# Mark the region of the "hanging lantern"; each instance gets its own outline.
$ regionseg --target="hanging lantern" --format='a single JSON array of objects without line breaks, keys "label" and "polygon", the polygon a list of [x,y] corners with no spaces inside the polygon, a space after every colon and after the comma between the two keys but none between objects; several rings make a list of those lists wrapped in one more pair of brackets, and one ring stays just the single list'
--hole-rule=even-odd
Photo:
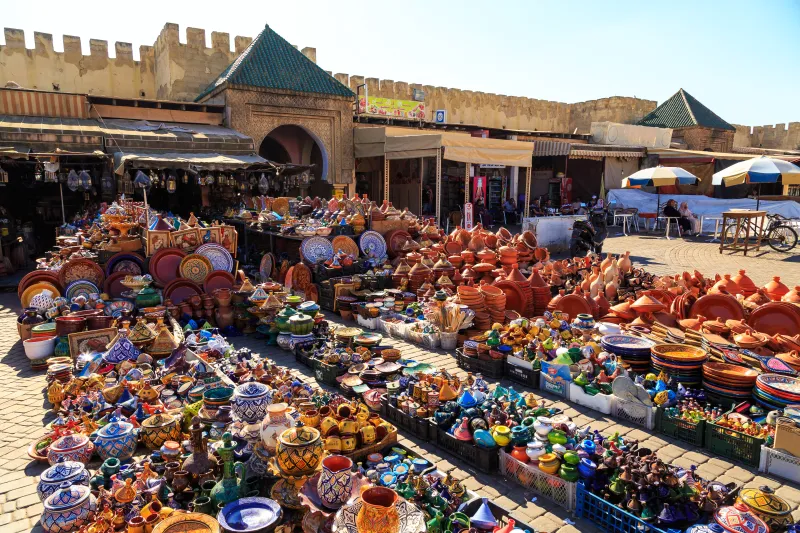
[{"label": "hanging lantern", "polygon": [[141,171],[138,171],[134,180],[133,183],[136,187],[145,189],[149,190],[152,185],[152,179]]},{"label": "hanging lantern", "polygon": [[90,174],[86,170],[82,170],[79,176],[80,182],[80,186],[83,191],[87,192],[91,189],[92,183]]},{"label": "hanging lantern", "polygon": [[58,181],[58,177],[57,172],[60,166],[58,162],[46,162],[43,164],[45,173],[44,174],[44,181],[48,183],[55,183]]},{"label": "hanging lantern", "polygon": [[101,182],[101,189],[104,194],[113,194],[114,190],[114,181],[110,173],[106,170],[102,173]]},{"label": "hanging lantern", "polygon": [[168,193],[175,193],[177,188],[177,180],[174,174],[169,174],[167,179],[166,186]]},{"label": "hanging lantern", "polygon": [[70,190],[74,192],[78,190],[81,186],[81,182],[79,177],[73,168],[69,173],[67,177],[67,185]]},{"label": "hanging lantern", "polygon": [[122,188],[123,194],[129,195],[133,195],[134,189],[134,185],[129,173],[126,171],[123,176],[122,181]]},{"label": "hanging lantern", "polygon": [[37,164],[35,171],[34,177],[36,182],[42,182],[43,180],[43,170],[41,166]]},{"label": "hanging lantern", "polygon": [[258,187],[261,194],[263,195],[267,193],[269,185],[268,181],[263,172],[260,177]]},{"label": "hanging lantern", "polygon": [[239,186],[241,192],[243,193],[247,192],[248,188],[247,182],[246,181],[242,181]]},{"label": "hanging lantern", "polygon": [[184,172],[182,179],[183,184],[188,184],[189,178],[188,173]]}]

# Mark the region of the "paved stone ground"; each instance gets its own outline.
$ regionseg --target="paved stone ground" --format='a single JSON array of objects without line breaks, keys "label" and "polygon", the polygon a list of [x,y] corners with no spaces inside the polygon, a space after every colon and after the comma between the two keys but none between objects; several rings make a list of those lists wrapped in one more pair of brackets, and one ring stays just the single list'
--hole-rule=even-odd
[{"label": "paved stone ground", "polygon": [[[43,396],[44,374],[31,372],[16,331],[15,320],[20,306],[15,293],[0,293],[0,507],[0,533],[9,533],[41,529],[38,518],[43,509],[34,490],[38,476],[46,467],[29,461],[26,451],[30,443],[45,432],[43,426],[54,418],[47,410],[49,405]],[[678,441],[619,421],[594,411],[535,392],[561,408],[578,423],[608,433],[616,432],[642,441],[643,445],[656,451],[663,459],[685,467],[697,464],[699,473],[705,477],[752,486],[770,485],[795,508],[794,518],[800,521],[800,487],[781,479],[760,475],[756,469],[722,459]],[[695,267],[705,273],[732,272],[744,267],[759,286],[769,280],[773,273],[780,273],[787,284],[800,283],[800,267],[792,261],[781,262],[771,257],[753,258],[721,256],[714,245],[702,242],[656,239],[645,237],[613,237],[608,239],[606,249],[611,252],[633,251],[637,262],[654,272],[669,273]],[[400,442],[437,464],[440,469],[461,479],[467,487],[511,510],[512,516],[542,532],[574,533],[598,531],[591,523],[576,518],[543,498],[531,502],[534,494],[498,474],[488,475],[477,472],[469,465],[431,444],[401,435]],[[463,376],[464,372],[457,368],[455,356],[441,351],[431,351],[400,341],[390,340],[406,357],[429,363]],[[314,381],[313,372],[296,362],[293,356],[251,337],[234,339],[237,346],[246,346],[273,359],[279,364],[298,370],[310,381]],[[575,521],[569,526],[564,519]]]}]

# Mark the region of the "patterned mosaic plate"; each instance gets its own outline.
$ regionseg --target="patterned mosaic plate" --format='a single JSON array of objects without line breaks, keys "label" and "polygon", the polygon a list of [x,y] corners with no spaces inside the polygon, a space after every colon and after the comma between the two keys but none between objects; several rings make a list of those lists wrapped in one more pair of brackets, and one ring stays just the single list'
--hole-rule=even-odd
[{"label": "patterned mosaic plate", "polygon": [[270,252],[266,252],[262,258],[260,263],[259,270],[263,280],[270,278],[276,263],[275,256]]},{"label": "patterned mosaic plate", "polygon": [[798,399],[795,397],[800,397],[800,379],[793,377],[774,374],[763,374],[757,377],[757,387],[762,388],[774,395],[791,399]]},{"label": "patterned mosaic plate", "polygon": [[246,498],[240,498],[229,503],[223,507],[216,518],[225,531],[248,532],[264,531],[282,518],[282,511],[280,505],[274,500],[262,497],[250,497]]},{"label": "patterned mosaic plate", "polygon": [[135,253],[125,252],[120,252],[110,257],[105,266],[106,276],[110,276],[116,272],[124,272],[133,275],[141,275],[145,272],[144,268],[145,260],[141,255]]},{"label": "patterned mosaic plate", "polygon": [[364,232],[359,239],[359,245],[361,250],[365,256],[372,256],[380,258],[386,255],[386,243],[382,235],[375,231],[370,230]]},{"label": "patterned mosaic plate", "polygon": [[327,261],[333,257],[334,251],[333,245],[327,238],[320,236],[314,236],[304,239],[301,244],[300,249],[303,258],[307,261],[313,264],[322,261]]},{"label": "patterned mosaic plate", "polygon": [[202,245],[196,250],[196,254],[204,256],[211,262],[214,270],[229,272],[233,269],[234,261],[231,255],[224,246],[214,243],[207,243]]},{"label": "patterned mosaic plate", "polygon": [[[395,504],[399,515],[399,533],[418,533],[426,531],[426,526],[423,513],[414,505],[404,500],[400,500]],[[332,528],[332,533],[359,533],[356,524],[356,518],[363,504],[362,500],[359,498],[354,504],[345,506],[338,511],[335,516]]]},{"label": "patterned mosaic plate", "polygon": [[348,255],[355,257],[359,257],[359,250],[358,246],[353,239],[345,235],[340,235],[333,238],[332,243],[335,252],[344,251]]},{"label": "patterned mosaic plate", "polygon": [[188,255],[181,260],[179,268],[180,275],[184,278],[192,281],[200,285],[202,285],[206,278],[215,269],[207,257],[196,253]]},{"label": "patterned mosaic plate", "polygon": [[64,288],[76,281],[83,280],[90,282],[97,287],[102,286],[105,278],[105,274],[100,266],[92,260],[84,258],[77,258],[69,261],[59,270],[59,282]]},{"label": "patterned mosaic plate", "polygon": [[92,282],[84,280],[77,280],[67,285],[65,292],[65,297],[70,301],[77,296],[82,295],[88,299],[91,293],[100,293],[98,286]]},{"label": "patterned mosaic plate", "polygon": [[633,352],[645,351],[649,354],[651,347],[655,345],[655,343],[649,340],[642,338],[626,335],[608,335],[601,338],[601,342],[604,346],[613,349],[617,349],[622,351]]},{"label": "patterned mosaic plate", "polygon": [[132,312],[134,309],[134,304],[128,300],[120,299],[112,302],[105,307],[104,312],[107,316],[111,316],[117,318],[121,316],[124,311]]}]

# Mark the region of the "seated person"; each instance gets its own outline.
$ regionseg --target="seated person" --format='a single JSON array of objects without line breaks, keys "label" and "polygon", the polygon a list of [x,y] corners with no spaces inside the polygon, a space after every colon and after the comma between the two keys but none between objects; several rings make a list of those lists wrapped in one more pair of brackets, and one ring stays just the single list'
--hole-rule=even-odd
[{"label": "seated person", "polygon": [[693,214],[688,207],[688,203],[684,201],[680,205],[679,211],[682,217],[688,220],[690,224],[692,233],[698,236],[701,231],[701,222],[696,215]]},{"label": "seated person", "polygon": [[682,216],[678,208],[677,200],[670,199],[664,207],[663,211],[664,217],[677,218],[682,231],[691,234],[691,224],[688,219]]},{"label": "seated person", "polygon": [[506,220],[516,222],[516,206],[514,200],[511,198],[507,198],[503,205],[503,210],[506,216]]},{"label": "seated person", "polygon": [[542,207],[540,198],[537,198],[534,202],[530,207],[530,214],[535,217],[544,216],[545,212]]}]

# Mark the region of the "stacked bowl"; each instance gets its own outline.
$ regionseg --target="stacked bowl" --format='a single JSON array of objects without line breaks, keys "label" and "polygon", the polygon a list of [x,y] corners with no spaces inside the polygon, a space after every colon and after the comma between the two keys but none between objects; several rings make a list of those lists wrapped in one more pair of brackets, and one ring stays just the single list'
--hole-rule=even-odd
[{"label": "stacked bowl", "polygon": [[753,391],[759,372],[749,368],[732,364],[709,361],[703,364],[703,387],[706,391],[723,400],[729,400],[735,403],[749,399]]},{"label": "stacked bowl", "polygon": [[533,316],[542,316],[548,305],[552,297],[550,286],[542,277],[539,272],[539,269],[534,269],[528,279],[529,280],[533,298]]},{"label": "stacked bowl", "polygon": [[622,359],[623,364],[636,374],[644,374],[648,372],[651,364],[651,349],[655,343],[647,339],[626,335],[606,335],[601,338],[601,347],[606,351],[613,354]]},{"label": "stacked bowl", "polygon": [[670,378],[688,387],[696,388],[701,384],[703,376],[703,365],[708,359],[708,354],[705,350],[684,344],[658,344],[651,348],[652,369],[658,373],[663,372]]},{"label": "stacked bowl", "polygon": [[787,405],[800,403],[800,378],[785,375],[775,374],[762,374],[757,377],[753,391],[753,395],[758,403],[773,409],[784,409]]},{"label": "stacked bowl", "polygon": [[500,289],[491,285],[481,285],[479,291],[483,297],[486,307],[491,319],[492,323],[504,323],[505,319],[506,301],[506,294]]}]

